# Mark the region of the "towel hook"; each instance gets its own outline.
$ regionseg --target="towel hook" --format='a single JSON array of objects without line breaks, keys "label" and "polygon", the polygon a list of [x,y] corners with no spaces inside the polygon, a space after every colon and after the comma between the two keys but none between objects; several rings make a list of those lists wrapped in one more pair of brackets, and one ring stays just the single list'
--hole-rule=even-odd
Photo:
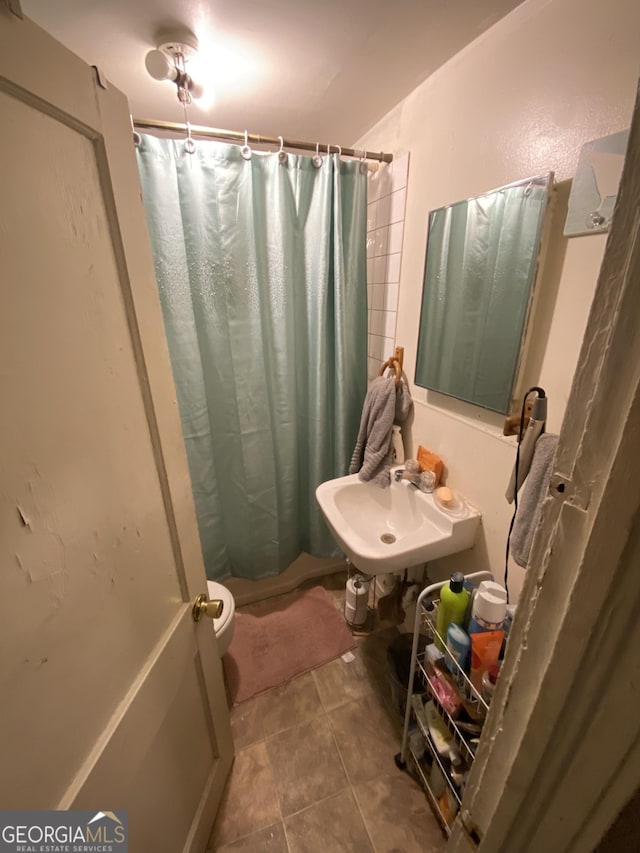
[{"label": "towel hook", "polygon": [[278,152],[278,159],[279,163],[283,165],[287,163],[288,158],[287,154],[284,150],[284,145],[283,136],[278,137],[280,144],[280,148]]},{"label": "towel hook", "polygon": [[395,373],[395,382],[396,386],[399,386],[402,376],[404,352],[404,347],[397,346],[395,349],[394,354],[387,359],[382,365],[379,372],[379,376],[383,376],[387,369],[394,369]]},{"label": "towel hook", "polygon": [[312,164],[315,168],[319,168],[322,164],[322,158],[319,153],[319,143],[316,143],[316,147],[315,154],[312,159]]},{"label": "towel hook", "polygon": [[241,149],[241,153],[242,157],[246,160],[250,160],[252,156],[252,151],[248,143],[248,132],[249,131],[245,130],[244,135],[244,145]]}]

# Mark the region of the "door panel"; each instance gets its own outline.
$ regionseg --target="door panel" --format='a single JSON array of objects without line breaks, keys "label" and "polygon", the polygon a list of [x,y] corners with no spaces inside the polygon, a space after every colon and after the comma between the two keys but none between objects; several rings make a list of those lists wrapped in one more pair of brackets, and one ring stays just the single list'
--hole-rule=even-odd
[{"label": "door panel", "polygon": [[158,649],[157,660],[147,667],[140,685],[135,685],[104,734],[106,743],[98,747],[95,761],[87,762],[88,777],[79,779],[79,792],[70,791],[69,801],[76,808],[91,809],[96,801],[107,799],[113,803],[136,803],[137,817],[147,827],[143,846],[149,850],[178,850],[182,848],[203,790],[208,786],[217,751],[215,737],[211,731],[200,661],[193,648],[193,626],[190,614],[184,613],[176,625],[171,625]]},{"label": "door panel", "polygon": [[174,850],[203,848],[233,755],[222,673],[211,624],[191,622],[191,599],[206,588],[188,474],[132,147],[126,99],[114,89],[97,86],[92,70],[30,23],[0,12],[0,184],[3,190],[0,236],[2,307],[0,318],[0,611],[3,628],[0,662],[2,701],[0,801],[4,808],[120,808],[128,810],[132,849]]}]

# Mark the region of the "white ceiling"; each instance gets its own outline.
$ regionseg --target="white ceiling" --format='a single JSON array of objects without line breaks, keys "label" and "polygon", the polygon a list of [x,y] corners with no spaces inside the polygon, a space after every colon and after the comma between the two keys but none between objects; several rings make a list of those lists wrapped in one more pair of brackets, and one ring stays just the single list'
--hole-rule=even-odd
[{"label": "white ceiling", "polygon": [[173,83],[153,81],[144,68],[144,56],[155,46],[158,29],[177,23],[191,29],[200,41],[199,56],[211,104],[191,107],[190,122],[221,128],[349,146],[437,68],[519,4],[522,0],[249,0],[22,0],[23,12],[90,64],[99,66],[110,81],[128,95],[132,113],[139,117],[181,122],[183,115]]}]

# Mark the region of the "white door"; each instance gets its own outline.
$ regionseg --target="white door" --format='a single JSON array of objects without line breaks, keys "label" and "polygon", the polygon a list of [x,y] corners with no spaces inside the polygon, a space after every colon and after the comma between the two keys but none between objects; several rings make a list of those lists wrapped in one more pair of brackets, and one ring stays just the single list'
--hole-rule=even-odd
[{"label": "white door", "polygon": [[126,99],[119,91],[101,86],[96,72],[35,26],[0,7],[0,631],[0,808],[127,810],[131,851],[204,850],[233,754],[223,678],[210,620],[192,621],[192,602],[206,587],[187,467],[139,187]]}]

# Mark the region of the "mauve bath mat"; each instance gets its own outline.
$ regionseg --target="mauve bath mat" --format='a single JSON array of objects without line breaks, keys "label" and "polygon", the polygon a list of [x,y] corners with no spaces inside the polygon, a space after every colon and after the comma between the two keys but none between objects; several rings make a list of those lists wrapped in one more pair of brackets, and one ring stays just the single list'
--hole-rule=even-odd
[{"label": "mauve bath mat", "polygon": [[228,652],[223,658],[228,688],[234,704],[238,704],[273,687],[279,686],[302,674],[336,658],[355,647],[355,641],[330,593],[320,586],[308,590],[295,592],[243,608],[241,612],[236,611],[234,635]]}]

